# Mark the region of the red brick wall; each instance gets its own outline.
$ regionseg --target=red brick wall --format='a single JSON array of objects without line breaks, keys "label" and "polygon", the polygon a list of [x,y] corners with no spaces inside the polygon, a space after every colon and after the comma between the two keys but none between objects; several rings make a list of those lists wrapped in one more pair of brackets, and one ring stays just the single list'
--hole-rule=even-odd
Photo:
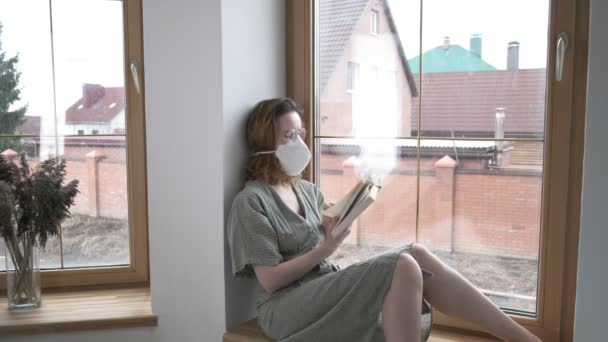
[{"label": "red brick wall", "polygon": [[[128,215],[128,195],[126,165],[126,149],[118,147],[95,148],[91,147],[66,147],[64,157],[67,161],[66,176],[66,183],[74,179],[79,180],[79,192],[71,209],[71,213],[95,216],[102,216],[127,219]],[[40,161],[33,159],[29,161],[31,168],[35,168]],[[94,151],[97,155],[96,162],[86,155]],[[92,196],[97,196],[96,202]]]},{"label": "red brick wall", "polygon": [[455,203],[455,249],[483,253],[494,252],[499,255],[535,257],[538,255],[539,243],[542,178],[538,176],[505,176],[458,174],[456,178]]},{"label": "red brick wall", "polygon": [[75,205],[71,209],[71,213],[85,214],[89,214],[88,206],[89,192],[89,185],[90,181],[88,175],[88,170],[87,165],[85,160],[77,161],[69,160],[67,167],[66,181],[70,181],[74,179],[78,180],[79,182],[78,188],[80,192],[77,196],[75,201]]},{"label": "red brick wall", "polygon": [[[423,158],[420,162],[421,168],[419,209],[416,208],[417,188],[416,159],[400,159],[391,173],[385,177],[379,198],[359,219],[354,225],[348,242],[355,243],[394,246],[416,240],[416,215],[418,210],[419,223],[418,240],[434,249],[534,258],[538,255],[540,223],[542,176],[532,173],[520,175],[502,174],[490,174],[482,169],[474,170],[475,162],[463,163],[454,172],[449,168],[437,167],[439,158]],[[65,156],[68,161],[66,180],[78,179],[80,192],[72,209],[73,213],[121,218],[128,218],[128,201],[126,163],[120,160],[120,149],[96,150],[98,157],[96,163],[82,154],[92,150],[65,150],[73,153]],[[327,202],[337,202],[357,181],[355,166],[345,163],[350,156],[322,154],[320,165],[320,185]],[[92,195],[97,192],[97,205],[92,207]],[[113,158],[102,157],[108,150]],[[96,172],[91,172],[91,167],[97,167]],[[35,167],[37,161],[32,161],[31,166]]]},{"label": "red brick wall", "polygon": [[[471,172],[469,168],[477,164],[473,162],[467,165],[467,170],[461,171],[460,166],[452,174],[449,169],[434,167],[439,158],[425,158],[420,161],[423,172],[420,179],[419,241],[434,249],[449,250],[506,256],[535,258],[538,253],[539,243],[542,177],[538,174],[521,175],[489,174],[481,169]],[[372,244],[394,246],[416,240],[416,202],[417,184],[415,159],[399,160],[394,171],[385,178],[379,198],[358,220],[349,239],[351,243]],[[352,187],[356,180],[353,169],[342,164],[351,156],[323,154],[321,158],[319,183],[328,203],[337,201]]]},{"label": "red brick wall", "polygon": [[86,154],[92,151],[96,151],[104,155],[106,160],[120,161],[125,162],[126,160],[126,146],[96,146],[84,145],[80,146],[76,145],[66,145],[64,148],[64,156],[67,158],[84,158]]},{"label": "red brick wall", "polygon": [[77,196],[75,206],[72,207],[71,212],[85,215],[110,217],[128,219],[128,195],[126,169],[126,163],[114,162],[102,159],[97,162],[97,193],[98,199],[97,206],[97,210],[91,208],[91,185],[96,181],[89,176],[87,160],[83,159],[68,161],[66,180],[78,179],[80,192]]},{"label": "red brick wall", "polygon": [[106,161],[102,160],[99,164],[99,211],[101,216],[120,218],[128,219],[128,196],[126,163]]}]

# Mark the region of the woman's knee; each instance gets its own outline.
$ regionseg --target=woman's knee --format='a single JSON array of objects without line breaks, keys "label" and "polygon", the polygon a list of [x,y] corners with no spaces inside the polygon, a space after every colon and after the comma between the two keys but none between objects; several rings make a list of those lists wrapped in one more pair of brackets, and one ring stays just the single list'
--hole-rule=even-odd
[{"label": "woman's knee", "polygon": [[422,287],[422,272],[418,263],[414,257],[407,253],[401,253],[398,259],[395,269],[394,277],[398,277],[402,280],[408,283],[408,286]]},{"label": "woman's knee", "polygon": [[424,245],[417,243],[413,243],[411,247],[411,251],[416,258],[420,266],[421,267],[434,273],[443,272],[448,266],[443,262],[426,247]]},{"label": "woman's knee", "polygon": [[417,258],[423,258],[427,257],[431,255],[431,253],[429,249],[423,245],[419,243],[413,243],[411,247],[411,249],[414,254]]}]

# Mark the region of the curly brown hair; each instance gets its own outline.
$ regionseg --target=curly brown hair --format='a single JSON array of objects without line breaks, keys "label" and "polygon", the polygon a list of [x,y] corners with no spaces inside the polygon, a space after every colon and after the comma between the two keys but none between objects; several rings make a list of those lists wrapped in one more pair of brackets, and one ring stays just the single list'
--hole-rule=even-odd
[{"label": "curly brown hair", "polygon": [[[247,142],[252,153],[275,150],[276,136],[275,135],[278,119],[283,115],[293,112],[297,112],[302,120],[302,110],[291,98],[276,98],[261,101],[257,103],[249,116],[247,124]],[[287,175],[282,168],[279,161],[274,154],[258,154],[250,157],[247,166],[247,176],[251,179],[263,181],[273,185],[280,183],[292,182],[299,178],[298,176],[294,177]]]}]

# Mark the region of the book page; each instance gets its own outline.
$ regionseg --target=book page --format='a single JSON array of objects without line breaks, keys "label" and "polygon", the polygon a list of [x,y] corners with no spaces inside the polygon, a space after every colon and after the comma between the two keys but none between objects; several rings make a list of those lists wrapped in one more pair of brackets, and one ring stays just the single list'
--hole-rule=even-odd
[{"label": "book page", "polygon": [[346,215],[351,209],[356,201],[358,197],[360,197],[361,193],[367,186],[367,182],[363,180],[360,180],[355,187],[352,192],[353,193],[349,193],[348,199],[345,203],[344,207],[342,210],[339,221],[342,221],[343,219]]},{"label": "book page", "polygon": [[349,207],[346,207],[341,216],[339,222],[343,221],[345,217],[347,217],[350,212],[366,197],[369,192],[370,185],[368,184],[364,184],[364,185],[356,195],[357,196],[353,196],[353,199]]},{"label": "book page", "polygon": [[322,214],[329,217],[338,217],[341,219],[346,211],[348,211],[356,197],[361,190],[365,185],[365,181],[359,181],[340,201],[331,207],[323,211]]},{"label": "book page", "polygon": [[376,200],[380,187],[372,184],[370,184],[366,189],[365,193],[360,196],[356,202],[356,203],[350,210],[346,216],[336,226],[332,231],[332,234],[334,237],[338,235],[350,226],[355,219],[364,211]]}]

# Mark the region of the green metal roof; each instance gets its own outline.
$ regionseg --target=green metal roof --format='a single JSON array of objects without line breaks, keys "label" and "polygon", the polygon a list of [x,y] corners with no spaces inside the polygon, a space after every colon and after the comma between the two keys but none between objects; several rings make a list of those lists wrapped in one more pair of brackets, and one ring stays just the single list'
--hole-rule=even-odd
[{"label": "green metal roof", "polygon": [[[496,70],[496,68],[483,60],[478,56],[465,49],[459,45],[450,45],[447,49],[441,45],[422,54],[422,69],[423,73],[452,72],[463,72],[486,71]],[[413,74],[419,73],[419,55],[407,61]]]}]

